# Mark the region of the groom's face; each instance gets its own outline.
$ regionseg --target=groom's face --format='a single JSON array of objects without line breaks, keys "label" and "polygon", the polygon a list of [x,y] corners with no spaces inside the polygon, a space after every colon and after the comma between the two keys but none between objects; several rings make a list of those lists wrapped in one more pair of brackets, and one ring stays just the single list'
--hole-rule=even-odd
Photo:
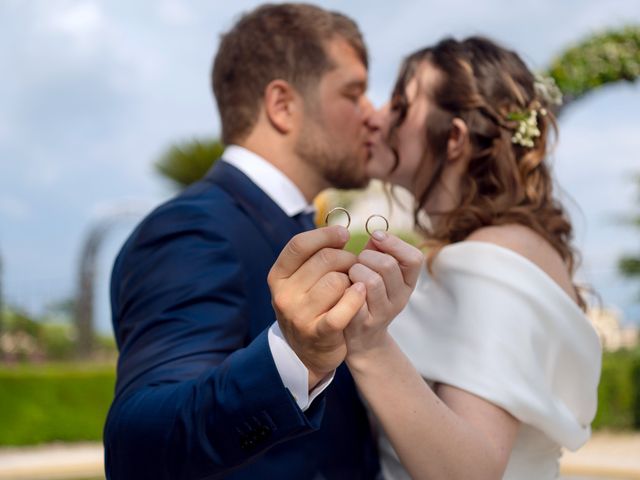
[{"label": "groom's face", "polygon": [[340,188],[360,188],[367,185],[369,178],[366,171],[366,165],[369,157],[370,137],[371,133],[367,123],[373,110],[366,93],[367,87],[367,70],[351,45],[343,39],[337,38],[327,44],[327,53],[335,67],[323,75],[313,93],[305,98],[305,113],[295,152],[322,177],[329,186]]}]

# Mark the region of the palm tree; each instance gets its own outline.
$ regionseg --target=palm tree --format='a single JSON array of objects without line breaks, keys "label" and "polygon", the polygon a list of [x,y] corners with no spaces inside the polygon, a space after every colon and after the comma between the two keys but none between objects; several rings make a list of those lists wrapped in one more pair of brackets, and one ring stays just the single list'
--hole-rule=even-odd
[{"label": "palm tree", "polygon": [[222,154],[225,146],[219,141],[215,139],[208,139],[206,140],[194,140],[171,146],[161,157],[155,164],[156,169],[160,174],[169,179],[180,189],[184,188],[203,177],[215,162]]}]

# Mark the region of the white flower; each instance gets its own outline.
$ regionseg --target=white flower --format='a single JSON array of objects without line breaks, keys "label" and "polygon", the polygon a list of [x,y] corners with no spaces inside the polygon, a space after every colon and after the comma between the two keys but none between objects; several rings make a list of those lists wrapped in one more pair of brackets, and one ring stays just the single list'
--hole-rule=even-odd
[{"label": "white flower", "polygon": [[[517,131],[512,137],[512,143],[526,147],[531,148],[535,145],[533,139],[539,137],[541,133],[538,127],[537,119],[538,113],[536,109],[533,109],[528,112],[528,116],[520,120]],[[543,114],[542,115],[546,114],[546,110]]]},{"label": "white flower", "polygon": [[560,106],[563,102],[563,94],[552,77],[535,74],[534,86],[537,96],[546,102],[546,104]]}]

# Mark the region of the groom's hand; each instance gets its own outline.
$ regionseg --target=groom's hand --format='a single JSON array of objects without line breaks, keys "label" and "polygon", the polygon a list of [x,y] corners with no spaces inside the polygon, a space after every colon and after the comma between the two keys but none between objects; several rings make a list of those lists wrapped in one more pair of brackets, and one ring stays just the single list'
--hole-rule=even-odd
[{"label": "groom's hand", "polygon": [[347,273],[357,261],[356,256],[342,249],[350,237],[348,231],[342,226],[331,226],[302,233],[294,237],[285,247],[270,271],[268,281],[272,296],[272,303],[281,329],[290,346],[309,370],[309,385],[310,389],[341,364],[347,354],[344,329],[364,304],[366,292],[362,283],[352,284]]}]

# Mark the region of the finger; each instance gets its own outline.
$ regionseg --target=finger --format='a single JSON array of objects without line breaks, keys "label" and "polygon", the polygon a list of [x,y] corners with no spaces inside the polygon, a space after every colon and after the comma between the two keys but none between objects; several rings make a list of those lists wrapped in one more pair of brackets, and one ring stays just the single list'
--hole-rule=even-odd
[{"label": "finger", "polygon": [[358,324],[362,325],[368,319],[370,315],[368,307],[367,302],[365,301],[349,325],[353,325]]},{"label": "finger", "polygon": [[395,258],[388,254],[372,250],[363,250],[358,256],[358,262],[376,272],[382,277],[389,300],[393,300],[399,297],[402,293],[408,289],[398,262]]},{"label": "finger", "polygon": [[365,302],[366,298],[366,287],[361,283],[356,283],[347,289],[342,297],[335,306],[324,315],[319,321],[317,325],[317,334],[320,336],[332,335],[341,332],[348,326],[350,322],[358,313]]},{"label": "finger", "polygon": [[364,246],[362,251],[367,250],[369,250],[380,251],[374,242],[375,241],[370,237],[365,246]]},{"label": "finger", "polygon": [[338,272],[347,273],[353,264],[357,262],[357,257],[353,253],[343,250],[332,248],[323,248],[312,256],[305,262],[288,278],[292,285],[295,285],[296,289],[302,292],[306,292],[312,288],[320,279],[330,272]]},{"label": "finger", "polygon": [[403,274],[404,281],[407,286],[414,288],[424,261],[424,255],[419,249],[411,245],[394,235],[380,231],[374,231],[371,237],[373,242],[379,251],[389,254],[396,259]]},{"label": "finger", "polygon": [[372,314],[386,312],[390,302],[383,279],[378,273],[357,262],[349,271],[349,277],[353,283],[363,283],[366,288],[366,296],[369,309]]},{"label": "finger", "polygon": [[349,238],[349,232],[342,226],[335,225],[304,232],[295,236],[289,241],[280,254],[273,266],[269,274],[270,280],[276,280],[290,277],[296,271],[311,257],[317,252],[324,248],[333,248],[342,249]]},{"label": "finger", "polygon": [[333,271],[326,274],[318,280],[318,281],[308,292],[305,298],[305,302],[301,307],[303,318],[315,318],[327,312],[337,304],[352,283],[347,274]]}]

